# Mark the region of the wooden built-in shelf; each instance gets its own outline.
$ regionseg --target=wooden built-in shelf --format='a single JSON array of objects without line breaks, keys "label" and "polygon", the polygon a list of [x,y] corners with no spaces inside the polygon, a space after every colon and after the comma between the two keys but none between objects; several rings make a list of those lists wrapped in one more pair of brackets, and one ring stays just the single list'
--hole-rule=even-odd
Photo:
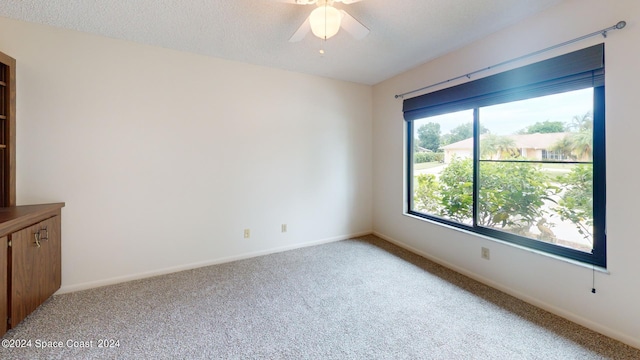
[{"label": "wooden built-in shelf", "polygon": [[62,203],[38,205],[16,206],[15,184],[16,92],[16,60],[0,51],[0,271],[0,337],[19,323],[57,290],[61,283],[61,249],[60,240]]},{"label": "wooden built-in shelf", "polygon": [[16,204],[15,197],[15,162],[16,156],[15,147],[16,125],[15,127],[16,115],[16,71],[15,73],[16,60],[4,53],[0,52],[0,143],[6,146],[0,146],[0,207],[14,206]]},{"label": "wooden built-in shelf", "polygon": [[59,203],[42,204],[32,205],[27,205],[8,207],[0,207],[0,236],[4,236],[11,233],[24,228],[32,224],[42,220],[56,215],[60,215],[61,208],[65,206],[64,202]]},{"label": "wooden built-in shelf", "polygon": [[66,204],[62,203],[48,204],[4,207],[0,207],[0,337],[4,335],[8,329],[16,327],[20,322],[61,287],[61,209]]}]

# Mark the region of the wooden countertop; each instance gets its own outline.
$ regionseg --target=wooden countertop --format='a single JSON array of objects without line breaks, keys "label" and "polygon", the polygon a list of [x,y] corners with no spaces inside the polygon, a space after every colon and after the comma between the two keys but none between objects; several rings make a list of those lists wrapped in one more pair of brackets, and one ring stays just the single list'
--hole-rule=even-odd
[{"label": "wooden countertop", "polygon": [[65,203],[53,203],[49,204],[26,205],[11,207],[0,207],[0,236],[4,236],[11,233],[53,216],[60,214],[61,208],[65,206]]}]

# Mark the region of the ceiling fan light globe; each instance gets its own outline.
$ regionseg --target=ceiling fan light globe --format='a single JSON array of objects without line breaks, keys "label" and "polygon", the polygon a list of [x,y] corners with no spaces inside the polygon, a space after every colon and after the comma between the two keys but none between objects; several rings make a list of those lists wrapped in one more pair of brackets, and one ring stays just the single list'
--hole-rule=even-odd
[{"label": "ceiling fan light globe", "polygon": [[341,12],[332,6],[324,5],[318,7],[311,12],[309,18],[311,29],[314,35],[322,39],[328,39],[333,36],[339,31],[342,17]]}]

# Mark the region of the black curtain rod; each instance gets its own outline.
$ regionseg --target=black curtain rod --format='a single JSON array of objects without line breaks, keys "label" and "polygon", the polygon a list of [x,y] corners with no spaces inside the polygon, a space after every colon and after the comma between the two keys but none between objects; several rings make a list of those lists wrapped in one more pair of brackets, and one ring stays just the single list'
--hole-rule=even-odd
[{"label": "black curtain rod", "polygon": [[594,36],[601,35],[606,38],[608,31],[623,29],[626,25],[626,21],[619,21],[618,23],[610,27],[558,44],[505,61],[462,75],[421,88],[400,94],[395,95],[395,99],[404,98],[404,96],[425,90],[453,81],[464,78],[471,78],[472,75],[514,62],[536,55],[561,47],[586,39]]}]

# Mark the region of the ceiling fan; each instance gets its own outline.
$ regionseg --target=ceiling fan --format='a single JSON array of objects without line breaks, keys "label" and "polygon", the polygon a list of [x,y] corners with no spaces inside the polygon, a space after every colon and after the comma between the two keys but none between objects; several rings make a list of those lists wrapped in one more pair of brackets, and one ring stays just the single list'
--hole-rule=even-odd
[{"label": "ceiling fan", "polygon": [[356,39],[359,40],[367,36],[370,30],[350,15],[345,11],[336,9],[333,5],[335,3],[342,3],[346,5],[358,2],[363,0],[286,0],[286,2],[295,4],[304,5],[316,4],[317,6],[305,21],[290,38],[288,42],[297,42],[302,40],[310,30],[316,36],[324,40],[328,39],[336,34],[342,28]]}]

